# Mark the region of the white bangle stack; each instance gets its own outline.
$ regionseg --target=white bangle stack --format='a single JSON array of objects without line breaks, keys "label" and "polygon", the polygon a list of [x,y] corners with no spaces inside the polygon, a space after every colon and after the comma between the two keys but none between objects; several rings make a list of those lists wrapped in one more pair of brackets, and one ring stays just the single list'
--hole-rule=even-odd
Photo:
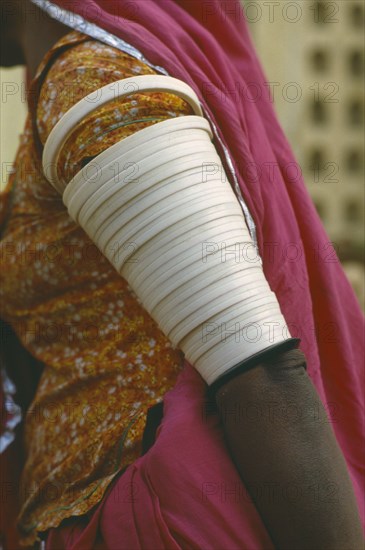
[{"label": "white bangle stack", "polygon": [[[180,96],[192,106],[195,115],[170,119],[146,128],[122,140],[95,157],[91,164],[96,168],[90,176],[90,164],[82,169],[67,185],[58,178],[57,164],[59,155],[73,127],[89,113],[115,97],[116,82],[101,89],[98,100],[91,102],[89,95],[71,108],[53,129],[45,145],[43,157],[44,170],[52,184],[60,192],[71,216],[85,231],[117,270],[128,282],[146,309],[174,345],[182,350],[209,385],[243,361],[291,338],[277,300],[264,276],[260,260],[252,263],[245,253],[253,244],[240,206],[227,179],[220,159],[213,144],[210,126],[203,116],[198,99],[192,89],[181,81],[169,77],[149,75],[120,81],[118,97],[141,91],[165,91]],[[135,178],[130,177],[131,166],[135,168]]]}]

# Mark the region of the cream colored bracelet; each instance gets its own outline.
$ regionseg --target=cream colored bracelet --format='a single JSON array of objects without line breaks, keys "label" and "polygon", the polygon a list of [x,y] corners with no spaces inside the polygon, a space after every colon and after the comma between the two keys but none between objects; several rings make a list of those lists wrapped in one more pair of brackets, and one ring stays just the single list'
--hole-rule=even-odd
[{"label": "cream colored bracelet", "polygon": [[[125,85],[138,81],[138,91],[168,91],[184,98],[194,109],[195,115],[170,119],[139,131],[104,151],[74,177],[65,188],[57,178],[57,161],[63,146],[74,125],[98,106],[116,97],[104,86],[99,103],[91,104],[89,95],[67,112],[51,132],[44,149],[43,162],[52,183],[60,192],[71,216],[85,231],[117,270],[127,281],[143,305],[175,347],[179,347],[209,385],[244,361],[291,340],[275,294],[271,290],[262,270],[261,262],[252,262],[246,251],[254,246],[246,225],[242,210],[228,181],[220,159],[213,144],[209,123],[203,118],[198,99],[191,88],[178,80],[162,76],[142,77],[120,81],[121,97],[126,96]],[[130,166],[137,168],[131,178]]]},{"label": "cream colored bracelet", "polygon": [[43,168],[48,180],[61,194],[64,190],[59,186],[57,171],[57,164],[60,151],[62,147],[73,128],[79,124],[85,117],[103,105],[115,99],[121,99],[134,93],[151,92],[160,92],[171,93],[179,97],[189,103],[193,110],[195,115],[202,116],[202,112],[200,103],[194,91],[185,83],[175,78],[157,75],[141,75],[120,80],[107,85],[86,96],[78,102],[65,113],[49,134],[43,152]]}]

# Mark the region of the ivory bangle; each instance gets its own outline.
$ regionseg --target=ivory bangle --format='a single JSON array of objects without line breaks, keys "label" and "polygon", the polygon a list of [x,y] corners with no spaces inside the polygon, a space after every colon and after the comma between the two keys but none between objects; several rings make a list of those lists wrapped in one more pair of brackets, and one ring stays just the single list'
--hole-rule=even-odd
[{"label": "ivory bangle", "polygon": [[159,75],[141,75],[124,79],[108,84],[83,98],[67,111],[51,131],[46,142],[43,153],[43,163],[44,173],[48,168],[48,179],[61,193],[63,190],[58,184],[57,164],[60,151],[69,134],[82,120],[96,109],[113,100],[117,99],[121,99],[134,93],[151,92],[162,92],[174,94],[189,103],[193,110],[195,115],[202,117],[202,111],[199,100],[192,88],[180,80],[170,77]]},{"label": "ivory bangle", "polygon": [[[255,262],[241,251],[253,245],[241,208],[231,187],[213,143],[209,124],[201,117],[196,115],[168,120],[142,130],[116,144],[96,157],[93,162],[100,170],[99,177],[93,179],[89,169],[81,170],[66,187],[62,197],[70,214],[82,227],[116,269],[127,281],[143,305],[175,347],[179,347],[209,385],[251,358],[291,340],[279,304],[264,275],[260,258]],[[81,111],[66,114],[56,126],[45,147],[44,163],[52,159],[55,163],[66,139],[75,124],[92,109],[84,98]],[[174,84],[174,94],[178,89],[189,99],[197,114],[201,114],[199,103],[192,90]],[[126,161],[138,166],[138,180],[127,179]],[[102,99],[98,106],[110,99],[110,90],[103,90]],[[260,330],[260,338],[254,338],[255,330]],[[62,182],[53,182],[62,191]],[[115,175],[110,173],[115,164],[117,168]],[[57,179],[57,170],[52,174]],[[240,337],[245,332],[247,338]]]}]

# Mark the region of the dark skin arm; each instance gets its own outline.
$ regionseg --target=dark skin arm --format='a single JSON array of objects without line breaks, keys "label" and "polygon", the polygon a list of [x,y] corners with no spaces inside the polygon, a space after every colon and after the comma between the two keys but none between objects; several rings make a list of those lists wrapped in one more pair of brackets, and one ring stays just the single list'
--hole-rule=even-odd
[{"label": "dark skin arm", "polygon": [[343,456],[336,441],[330,422],[304,367],[289,361],[282,361],[278,358],[268,363],[261,364],[229,381],[217,391],[216,400],[221,415],[228,446],[239,473],[247,488],[277,548],[292,550],[360,550],[365,546],[354,493]]}]

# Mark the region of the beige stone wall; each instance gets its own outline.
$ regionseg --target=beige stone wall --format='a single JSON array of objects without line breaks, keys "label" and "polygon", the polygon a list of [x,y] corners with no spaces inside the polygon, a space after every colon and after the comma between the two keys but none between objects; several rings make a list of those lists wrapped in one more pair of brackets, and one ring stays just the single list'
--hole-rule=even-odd
[{"label": "beige stone wall", "polygon": [[335,244],[348,276],[365,310],[365,274],[363,261],[364,245],[364,212],[365,208],[364,167],[364,17],[365,3],[361,0],[314,1],[310,0],[279,1],[243,0],[244,9],[251,28],[252,36],[267,77],[268,84],[274,93],[274,106],[301,168],[306,184],[321,217],[330,239]]},{"label": "beige stone wall", "polygon": [[24,127],[27,109],[26,108],[25,90],[23,80],[24,70],[21,66],[13,69],[0,69],[0,87],[1,91],[0,114],[0,142],[1,176],[0,185],[2,189],[5,186],[10,168],[15,156],[19,141],[19,137]]}]

